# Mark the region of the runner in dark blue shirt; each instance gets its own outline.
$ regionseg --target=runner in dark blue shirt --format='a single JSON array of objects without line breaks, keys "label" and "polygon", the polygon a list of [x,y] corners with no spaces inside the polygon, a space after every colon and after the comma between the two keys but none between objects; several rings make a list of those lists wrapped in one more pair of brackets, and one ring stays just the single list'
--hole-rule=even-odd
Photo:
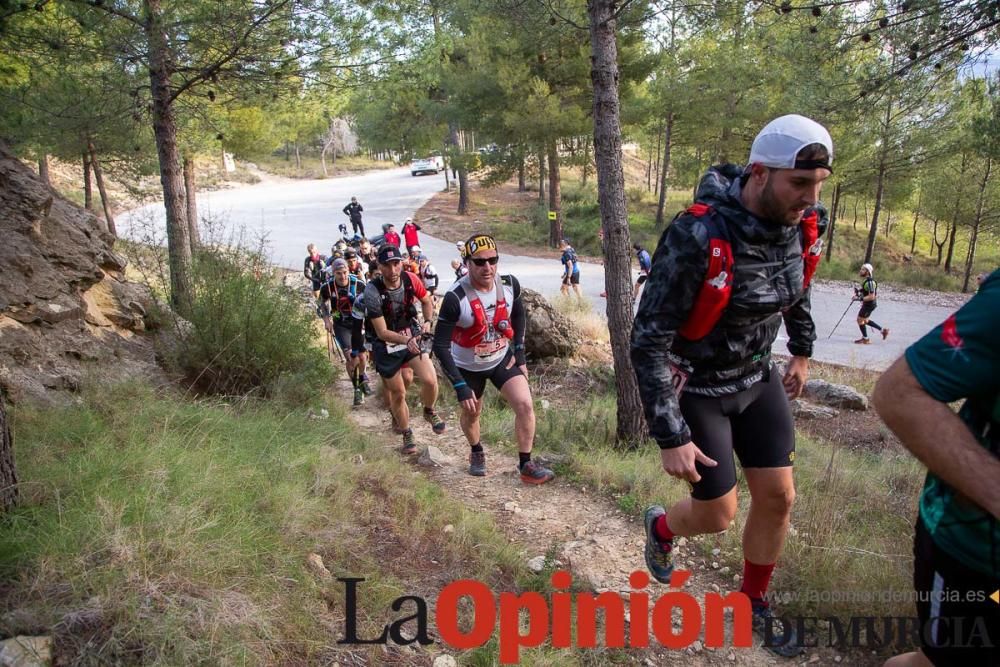
[{"label": "runner in dark blue shirt", "polygon": [[560,260],[564,268],[562,279],[562,284],[560,290],[563,295],[568,296],[570,288],[571,285],[578,298],[582,300],[582,293],[579,285],[580,277],[577,254],[567,239],[561,239],[560,246],[562,253]]},{"label": "runner in dark blue shirt", "polygon": [[635,250],[640,270],[640,274],[634,288],[634,299],[638,298],[640,292],[649,275],[652,265],[652,260],[648,251],[642,248],[640,244],[636,243],[632,247]]}]

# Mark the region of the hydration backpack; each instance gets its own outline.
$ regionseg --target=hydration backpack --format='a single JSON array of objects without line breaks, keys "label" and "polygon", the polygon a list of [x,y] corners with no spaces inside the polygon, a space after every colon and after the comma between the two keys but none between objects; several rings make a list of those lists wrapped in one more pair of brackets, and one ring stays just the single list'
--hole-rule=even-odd
[{"label": "hydration backpack", "polygon": [[[684,211],[699,218],[707,216],[706,225],[709,235],[708,268],[688,318],[678,331],[681,336],[692,341],[702,339],[717,325],[731,297],[734,269],[734,256],[726,222],[711,206],[697,202]],[[803,248],[803,289],[808,289],[819,263],[822,251],[822,245],[819,213],[815,207],[810,207],[803,215],[799,225],[801,244]],[[768,281],[793,268],[795,264],[790,264],[768,277]]]}]

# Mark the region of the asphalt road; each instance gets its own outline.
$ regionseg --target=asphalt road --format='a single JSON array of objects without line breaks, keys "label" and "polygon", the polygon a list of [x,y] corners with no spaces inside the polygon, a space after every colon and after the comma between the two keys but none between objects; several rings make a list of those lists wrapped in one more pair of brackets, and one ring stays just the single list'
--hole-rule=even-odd
[{"label": "asphalt road", "polygon": [[[444,186],[443,176],[411,177],[406,168],[324,180],[278,182],[199,194],[199,215],[222,221],[230,230],[242,227],[252,234],[266,234],[274,263],[299,270],[308,243],[315,242],[324,253],[339,235],[337,225],[348,220],[341,210],[356,195],[366,211],[363,218],[369,237],[381,232],[381,223],[392,222],[398,226]],[[855,318],[859,305],[855,303],[832,336],[828,337],[850,301],[851,294],[821,283],[814,287],[812,308],[817,331],[814,359],[861,368],[884,369],[903,353],[908,345],[946,318],[953,310],[914,302],[912,297],[903,299],[881,296],[872,319],[892,330],[886,341],[870,329],[871,345],[856,345],[852,342],[860,336]],[[558,295],[561,271],[558,252],[553,250],[551,259],[502,255],[501,271],[515,274],[521,283],[550,297]],[[458,256],[454,243],[458,238],[442,240],[421,234],[421,245],[442,276],[442,283],[452,276],[450,261]],[[605,300],[599,296],[603,288],[603,266],[586,263],[581,265],[581,288],[597,312],[605,313]],[[151,219],[162,228],[162,203],[131,211],[121,222],[125,236],[136,219]],[[774,352],[785,352],[786,337],[783,329],[775,345]]]}]

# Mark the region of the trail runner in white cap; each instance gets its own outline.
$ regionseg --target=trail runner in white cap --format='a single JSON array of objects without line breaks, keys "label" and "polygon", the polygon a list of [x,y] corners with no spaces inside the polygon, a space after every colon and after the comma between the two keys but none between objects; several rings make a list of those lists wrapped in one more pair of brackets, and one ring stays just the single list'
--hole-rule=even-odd
[{"label": "trail runner in white cap", "polygon": [[[690,496],[668,508],[653,506],[646,511],[646,563],[653,577],[666,584],[671,579],[674,537],[725,531],[737,512],[736,455],[751,497],[743,535],[744,570],[740,590],[751,599],[755,630],[771,627],[769,649],[788,657],[802,652],[794,629],[776,622],[767,600],[768,585],[785,540],[795,493],[792,472],[795,441],[789,401],[799,396],[805,384],[815,335],[808,285],[818,259],[820,224],[815,212],[822,183],[832,172],[833,143],[825,127],[807,118],[790,114],[770,122],[754,140],[747,166],[723,165],[712,167],[699,185],[696,203],[675,219],[659,242],[633,327],[631,356],[650,433],[660,447],[663,471],[690,484]],[[783,378],[771,363],[770,353],[783,319],[788,333],[791,358]]]}]

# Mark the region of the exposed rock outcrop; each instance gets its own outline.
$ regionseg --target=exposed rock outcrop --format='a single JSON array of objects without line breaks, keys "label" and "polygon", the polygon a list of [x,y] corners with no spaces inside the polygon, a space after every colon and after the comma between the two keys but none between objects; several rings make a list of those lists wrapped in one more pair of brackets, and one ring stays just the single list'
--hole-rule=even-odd
[{"label": "exposed rock outcrop", "polygon": [[0,382],[14,402],[30,397],[45,400],[58,400],[60,390],[75,391],[87,375],[106,380],[158,373],[150,340],[138,334],[146,330],[145,317],[152,300],[146,288],[124,280],[125,260],[113,250],[113,238],[103,231],[95,216],[58,195],[0,144],[0,337]]},{"label": "exposed rock outcrop", "polygon": [[530,358],[537,359],[556,357],[571,357],[582,345],[582,337],[575,324],[557,311],[541,294],[526,288],[522,288],[522,297],[527,317],[525,341],[526,352]]}]

